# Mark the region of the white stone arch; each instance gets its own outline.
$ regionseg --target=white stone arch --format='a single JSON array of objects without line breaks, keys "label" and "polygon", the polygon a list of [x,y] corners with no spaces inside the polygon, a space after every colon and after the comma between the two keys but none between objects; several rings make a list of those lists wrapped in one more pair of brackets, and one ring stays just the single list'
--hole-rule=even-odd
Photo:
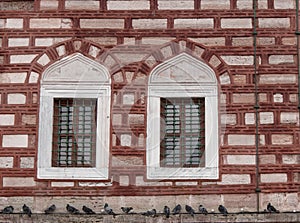
[{"label": "white stone arch", "polygon": [[[219,152],[219,130],[218,126],[219,121],[218,112],[218,85],[216,76],[213,70],[208,65],[201,61],[186,53],[182,53],[162,63],[153,69],[149,77],[148,87],[147,116],[147,139],[146,146],[147,153],[146,157],[147,165],[147,179],[218,179],[219,175],[218,170]],[[205,167],[181,168],[160,167],[160,98],[173,98],[182,98],[203,97],[205,101]]]},{"label": "white stone arch", "polygon": [[[38,153],[37,168],[38,166],[37,177],[41,179],[71,179],[94,180],[108,180],[109,150],[110,118],[110,108],[111,82],[108,70],[103,66],[79,53],[75,53],[54,63],[46,69],[42,75],[40,85],[40,99],[39,122]],[[97,123],[96,133],[97,137],[96,142],[96,151],[95,166],[91,167],[53,167],[51,163],[52,159],[53,107],[54,98],[94,98],[97,102],[97,116],[96,125]]]}]

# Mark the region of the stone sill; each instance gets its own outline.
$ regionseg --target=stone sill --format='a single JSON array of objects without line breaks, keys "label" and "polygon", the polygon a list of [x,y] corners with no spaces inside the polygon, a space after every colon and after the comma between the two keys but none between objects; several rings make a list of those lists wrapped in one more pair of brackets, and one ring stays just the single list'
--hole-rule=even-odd
[{"label": "stone sill", "polygon": [[8,215],[0,214],[0,222],[7,222],[11,223],[20,222],[25,223],[29,222],[58,223],[72,222],[107,223],[113,223],[115,222],[120,223],[124,222],[125,223],[129,222],[134,223],[153,223],[157,222],[164,223],[187,223],[194,222],[192,223],[203,222],[240,222],[238,223],[247,222],[267,222],[271,223],[296,222],[300,222],[300,212],[287,212],[283,213],[235,213],[224,216],[220,214],[211,213],[207,215],[197,214],[193,217],[188,214],[184,213],[176,216],[172,215],[168,219],[160,213],[155,217],[150,217],[144,216],[140,214],[130,214],[126,215],[124,214],[118,215],[114,217],[109,215],[102,214],[88,215],[83,214],[73,215],[63,213],[51,214],[47,215],[43,214],[33,214],[30,218],[26,215],[17,213]]}]

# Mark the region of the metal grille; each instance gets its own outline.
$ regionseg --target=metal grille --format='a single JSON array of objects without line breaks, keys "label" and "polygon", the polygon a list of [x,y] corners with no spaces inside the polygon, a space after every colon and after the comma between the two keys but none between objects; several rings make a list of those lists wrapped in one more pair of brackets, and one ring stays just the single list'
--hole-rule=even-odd
[{"label": "metal grille", "polygon": [[52,166],[59,167],[88,167],[95,166],[96,130],[96,117],[97,103],[96,99],[88,99],[56,98],[54,101],[53,146],[52,159]]},{"label": "metal grille", "polygon": [[204,109],[205,103],[204,98],[161,98],[161,132],[162,140],[160,146],[161,155],[160,156],[162,166],[181,167],[194,167],[205,166],[204,160],[205,138],[205,122]]}]

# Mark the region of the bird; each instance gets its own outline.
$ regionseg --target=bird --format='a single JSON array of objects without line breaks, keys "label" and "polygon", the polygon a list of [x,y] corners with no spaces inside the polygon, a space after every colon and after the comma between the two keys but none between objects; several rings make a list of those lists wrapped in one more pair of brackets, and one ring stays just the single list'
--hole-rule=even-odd
[{"label": "bird", "polygon": [[208,212],[206,208],[202,205],[200,203],[199,208],[199,212],[202,214],[206,214],[204,215],[208,214]]},{"label": "bird", "polygon": [[192,216],[194,217],[195,212],[193,208],[191,206],[187,205],[185,205],[185,209],[187,212],[188,213]]},{"label": "bird", "polygon": [[0,213],[5,214],[12,214],[14,210],[14,207],[12,206],[6,206]]},{"label": "bird", "polygon": [[83,205],[82,210],[83,210],[85,214],[96,214],[92,209],[87,207],[88,206]]},{"label": "bird", "polygon": [[32,213],[30,208],[25,204],[24,204],[22,208],[24,214],[27,214],[30,218],[32,214]]},{"label": "bird", "polygon": [[125,213],[127,214],[132,210],[134,209],[131,207],[121,207],[121,210]]},{"label": "bird", "polygon": [[72,206],[68,204],[67,203],[66,210],[69,212],[67,213],[74,214],[79,214],[79,210]]},{"label": "bird", "polygon": [[54,213],[55,209],[56,211],[56,206],[53,204],[46,209],[44,211],[45,214],[50,214]]},{"label": "bird", "polygon": [[113,215],[114,218],[116,214],[113,212],[112,208],[109,207],[108,203],[105,203],[104,208],[105,213],[111,215]]},{"label": "bird", "polygon": [[146,212],[142,213],[142,215],[155,217],[156,215],[156,209],[151,209],[153,210],[149,210]]},{"label": "bird", "polygon": [[224,214],[222,215],[227,215],[228,213],[227,209],[222,205],[219,205],[218,209],[220,213]]},{"label": "bird", "polygon": [[271,213],[279,213],[279,211],[272,205],[270,204],[272,203],[268,203],[267,207],[267,211]]},{"label": "bird", "polygon": [[182,208],[180,204],[177,204],[172,211],[173,214],[175,215],[180,213]]},{"label": "bird", "polygon": [[169,219],[170,213],[170,208],[168,206],[164,206],[164,213],[167,219],[168,217]]}]

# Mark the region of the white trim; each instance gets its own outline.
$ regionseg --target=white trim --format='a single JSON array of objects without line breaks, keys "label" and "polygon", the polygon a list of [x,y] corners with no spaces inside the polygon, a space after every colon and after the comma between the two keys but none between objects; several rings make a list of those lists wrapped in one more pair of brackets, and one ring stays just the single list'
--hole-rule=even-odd
[{"label": "white trim", "polygon": [[[63,67],[70,64],[68,60],[65,59],[54,64],[54,68],[51,67],[45,71],[41,83],[40,100],[38,156],[37,164],[38,168],[37,175],[38,179],[69,179],[92,180],[104,180],[108,179],[109,153],[110,118],[110,95],[111,97],[110,80],[104,79],[108,77],[108,72],[105,67],[97,64],[95,69],[96,69],[100,78],[92,84],[87,81],[74,83],[73,81],[72,69]],[[72,168],[52,167],[51,162],[52,158],[53,104],[53,98],[97,98],[97,131],[96,148],[96,163],[94,168]],[[88,70],[90,70],[95,66],[95,62],[76,53],[74,56],[69,58],[75,67],[77,58],[80,62],[84,60]],[[53,80],[51,72],[55,69],[57,79]],[[59,67],[61,67],[60,71],[64,71],[67,73],[60,73],[56,72]],[[71,81],[67,82],[67,76]],[[95,74],[93,78],[97,79]]]},{"label": "white trim", "polygon": [[[146,145],[147,153],[146,157],[147,163],[147,179],[218,179],[218,162],[219,158],[218,153],[219,142],[218,131],[218,94],[217,81],[215,75],[209,66],[187,54],[183,53],[164,63],[154,70],[150,75],[148,89],[148,97],[147,102],[148,106],[147,113],[147,140]],[[205,167],[193,168],[178,168],[160,167],[160,117],[160,97],[172,98],[179,97],[205,97]],[[179,64],[182,65],[181,60],[188,64],[191,60],[191,66],[185,65],[185,70],[181,69],[175,77],[172,74]],[[183,81],[175,78],[178,77],[185,77],[186,74],[193,78],[188,78]],[[200,73],[201,78],[200,82],[196,81]],[[188,69],[194,67],[190,70]]]}]

